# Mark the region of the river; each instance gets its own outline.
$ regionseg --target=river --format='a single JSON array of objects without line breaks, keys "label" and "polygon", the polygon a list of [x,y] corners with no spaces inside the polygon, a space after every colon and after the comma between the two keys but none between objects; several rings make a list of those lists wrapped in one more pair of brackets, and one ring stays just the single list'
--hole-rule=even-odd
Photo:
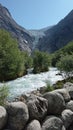
[{"label": "river", "polygon": [[[49,71],[43,73],[37,74],[29,74],[22,77],[16,79],[16,80],[9,81],[3,84],[7,84],[5,85],[9,86],[9,97],[12,98],[13,98],[20,95],[24,93],[27,93],[37,89],[38,88],[45,86],[46,86],[46,82],[49,82],[51,85],[57,82],[58,81],[63,79],[61,75],[58,74],[60,73],[58,69],[57,71],[57,68],[49,68]],[[2,84],[4,83],[0,83],[0,86],[4,85]]]}]

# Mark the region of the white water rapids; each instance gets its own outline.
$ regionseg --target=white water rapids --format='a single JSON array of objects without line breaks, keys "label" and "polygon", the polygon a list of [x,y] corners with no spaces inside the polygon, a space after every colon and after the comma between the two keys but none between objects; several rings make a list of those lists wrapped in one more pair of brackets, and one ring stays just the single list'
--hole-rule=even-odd
[{"label": "white water rapids", "polygon": [[[48,72],[46,72],[38,74],[29,74],[24,76],[20,78],[18,78],[15,80],[9,81],[3,84],[5,84],[9,86],[9,97],[12,98],[13,98],[20,95],[24,93],[27,93],[37,89],[38,88],[45,86],[46,86],[46,82],[49,82],[51,85],[57,82],[58,81],[63,79],[61,75],[58,74],[60,73],[59,70],[56,69],[58,68],[50,68]],[[0,86],[4,85],[2,84],[4,83],[0,83]]]}]

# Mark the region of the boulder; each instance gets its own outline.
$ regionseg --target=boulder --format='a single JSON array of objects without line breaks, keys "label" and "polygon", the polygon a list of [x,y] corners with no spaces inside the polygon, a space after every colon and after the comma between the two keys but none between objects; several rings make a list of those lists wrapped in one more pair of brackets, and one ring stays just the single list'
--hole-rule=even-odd
[{"label": "boulder", "polygon": [[62,89],[57,89],[53,91],[56,92],[57,92],[62,95],[65,101],[66,102],[70,101],[70,96],[68,91],[66,91],[68,90],[64,88]]},{"label": "boulder", "polygon": [[47,113],[48,103],[48,102],[45,98],[33,95],[31,95],[28,100],[27,103],[29,111],[30,119],[36,119],[42,121],[40,120],[44,120],[43,119]]},{"label": "boulder", "polygon": [[8,118],[8,128],[12,130],[22,130],[26,124],[29,118],[29,116],[28,109],[26,104],[22,102],[11,102],[13,103],[9,103],[7,106]]},{"label": "boulder", "polygon": [[66,108],[71,110],[73,113],[73,100],[72,100],[66,104]]},{"label": "boulder", "polygon": [[71,124],[73,121],[73,112],[71,110],[67,109],[63,111],[61,115],[65,128],[68,128]]},{"label": "boulder", "polygon": [[51,116],[47,117],[47,118],[42,125],[42,130],[64,130],[63,123],[61,119],[55,116]]},{"label": "boulder", "polygon": [[61,113],[65,108],[65,103],[64,99],[62,95],[58,93],[53,91],[54,92],[48,92],[43,95],[43,97],[47,99],[48,101],[48,114],[51,114],[54,115],[52,114],[56,115],[60,115]]},{"label": "boulder", "polygon": [[66,130],[65,125],[64,127],[63,125],[62,130]]},{"label": "boulder", "polygon": [[73,83],[68,82],[64,84],[63,88],[67,89],[67,91],[68,91],[71,98],[72,100],[73,98]]},{"label": "boulder", "polygon": [[40,122],[38,120],[34,120],[30,122],[27,127],[26,130],[42,130],[41,127]]},{"label": "boulder", "polygon": [[1,106],[0,107],[0,130],[2,130],[6,124],[7,120],[7,113],[5,108]]}]

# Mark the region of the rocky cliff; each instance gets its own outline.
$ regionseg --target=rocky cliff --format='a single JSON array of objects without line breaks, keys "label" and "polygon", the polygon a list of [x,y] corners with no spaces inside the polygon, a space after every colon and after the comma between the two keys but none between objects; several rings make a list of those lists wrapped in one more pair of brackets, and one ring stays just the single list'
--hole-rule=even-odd
[{"label": "rocky cliff", "polygon": [[46,35],[39,39],[39,40],[38,44],[36,48],[37,48],[41,51],[53,52],[61,48],[67,44],[69,42],[73,40],[73,9],[69,14],[56,25],[51,28],[47,30],[46,30],[45,34]]},{"label": "rocky cliff", "polygon": [[0,27],[1,29],[5,29],[11,33],[13,37],[14,37],[18,40],[19,46],[20,49],[23,50],[28,50],[26,51],[31,52],[32,48],[32,43],[33,39],[30,35],[30,34],[27,30],[20,26],[15,22],[7,8],[3,7],[0,3]]}]

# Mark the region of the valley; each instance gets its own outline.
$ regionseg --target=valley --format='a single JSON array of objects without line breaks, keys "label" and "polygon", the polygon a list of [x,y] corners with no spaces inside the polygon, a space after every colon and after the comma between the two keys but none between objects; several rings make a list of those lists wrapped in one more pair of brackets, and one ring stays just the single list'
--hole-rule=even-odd
[{"label": "valley", "polygon": [[53,25],[49,27],[49,26],[39,30],[28,30],[24,28],[17,24],[15,20],[12,17],[8,9],[4,7],[0,4],[0,27],[1,29],[5,29],[11,33],[13,37],[17,39],[18,41],[19,46],[20,50],[28,51],[31,55],[32,50],[38,49],[38,50],[50,53],[52,53],[66,45],[67,45],[67,43],[73,40],[73,23],[72,25],[73,21],[73,10],[64,18],[55,25]]},{"label": "valley", "polygon": [[[27,29],[21,25],[19,25],[13,17],[9,10],[0,3],[0,130],[73,130],[73,10],[70,11],[66,16],[57,23],[51,26],[49,26],[39,29]],[[56,3],[52,3],[51,0],[49,4],[43,6],[42,15],[40,13],[44,0],[40,3],[41,0],[37,3],[38,7],[34,8],[34,1],[28,4],[28,0],[23,2],[23,8],[19,9],[19,8],[22,3],[21,1],[16,1],[16,6],[15,10],[14,7],[15,3],[13,3],[13,10],[16,14],[16,8],[18,9],[18,15],[22,9],[22,17],[25,13],[26,18],[28,18],[27,24],[33,20],[35,21],[35,14],[33,18],[31,17],[34,13],[35,8],[39,14],[36,20],[36,25],[41,16],[44,15],[43,9],[47,11],[44,16],[50,15],[53,19],[55,14],[60,15],[59,9]],[[45,9],[48,6],[50,10],[50,3],[51,3],[51,7],[53,13],[53,18],[49,11]],[[12,9],[11,0],[9,5]],[[29,11],[29,15],[31,9],[31,15],[27,16]],[[45,19],[49,20],[51,20],[44,17],[43,23]],[[63,4],[61,8],[61,12],[62,14]],[[55,12],[57,8],[59,12]],[[66,7],[67,0],[64,6]],[[62,3],[58,2],[59,6]],[[23,20],[25,24],[25,17]],[[54,8],[55,4],[56,4],[56,8]],[[67,9],[70,6],[68,5]],[[20,16],[20,20],[22,20],[21,18]],[[6,3],[7,4],[8,0]],[[64,0],[63,3],[64,5]],[[32,4],[32,9],[31,7]],[[26,10],[27,7],[27,12]]]}]

